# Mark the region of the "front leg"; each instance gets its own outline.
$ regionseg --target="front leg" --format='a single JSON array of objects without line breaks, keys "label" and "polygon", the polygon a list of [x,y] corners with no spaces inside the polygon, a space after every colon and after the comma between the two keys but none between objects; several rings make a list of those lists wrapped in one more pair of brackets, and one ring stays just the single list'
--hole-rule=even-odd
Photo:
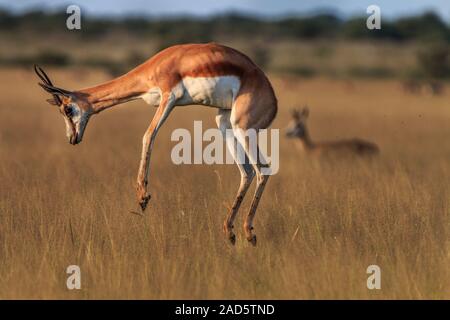
[{"label": "front leg", "polygon": [[172,94],[163,94],[161,98],[160,104],[148,128],[143,137],[143,142],[141,158],[137,180],[137,200],[143,212],[146,208],[151,196],[147,191],[150,157],[156,135],[161,126],[167,118],[174,104],[174,99]]}]

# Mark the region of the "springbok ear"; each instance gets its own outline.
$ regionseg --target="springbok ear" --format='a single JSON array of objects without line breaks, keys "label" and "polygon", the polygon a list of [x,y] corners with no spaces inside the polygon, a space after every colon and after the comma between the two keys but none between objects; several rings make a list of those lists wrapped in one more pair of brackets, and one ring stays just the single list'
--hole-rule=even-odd
[{"label": "springbok ear", "polygon": [[299,119],[300,117],[300,112],[296,109],[291,109],[291,116],[295,119]]},{"label": "springbok ear", "polygon": [[306,118],[309,116],[309,109],[306,105],[303,109],[302,114],[303,117]]},{"label": "springbok ear", "polygon": [[60,105],[59,100],[57,101],[56,102],[55,98],[49,98],[51,99],[46,99],[46,100],[49,104],[58,106]]}]

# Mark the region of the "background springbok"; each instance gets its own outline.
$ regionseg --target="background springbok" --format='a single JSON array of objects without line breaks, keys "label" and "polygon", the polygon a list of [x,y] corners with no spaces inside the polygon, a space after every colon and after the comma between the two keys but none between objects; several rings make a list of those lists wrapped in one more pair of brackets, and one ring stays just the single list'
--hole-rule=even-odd
[{"label": "background springbok", "polygon": [[378,146],[374,143],[355,138],[354,139],[322,142],[314,142],[311,138],[306,124],[309,114],[309,110],[307,106],[300,111],[298,110],[292,110],[292,120],[286,131],[286,136],[290,138],[297,138],[298,144],[302,151],[304,151],[310,154],[319,155],[349,155],[364,156],[378,154],[379,150]]},{"label": "background springbok", "polygon": [[[66,132],[70,143],[74,145],[80,143],[87,124],[91,116],[111,107],[132,100],[141,98],[151,105],[158,108],[143,138],[142,154],[137,181],[137,197],[142,210],[146,208],[150,195],[147,190],[150,156],[156,134],[175,106],[186,105],[203,105],[218,108],[216,121],[226,140],[228,146],[242,145],[248,159],[242,164],[237,161],[234,148],[229,148],[238,165],[241,175],[240,187],[228,216],[224,223],[224,230],[231,242],[235,244],[235,235],[232,230],[237,212],[255,174],[257,178],[257,186],[249,212],[245,220],[244,229],[247,239],[255,246],[257,237],[252,233],[254,216],[268,177],[261,172],[266,163],[261,157],[250,152],[248,142],[242,133],[249,129],[257,130],[269,127],[277,112],[277,100],[271,84],[261,69],[252,62],[248,57],[234,49],[217,44],[212,43],[179,45],[167,48],[126,74],[103,84],[76,91],[70,91],[55,87],[42,69],[35,66],[35,71],[42,81],[39,85],[54,97],[47,102],[58,106],[66,124]],[[233,129],[234,136],[226,135],[226,129]]]}]

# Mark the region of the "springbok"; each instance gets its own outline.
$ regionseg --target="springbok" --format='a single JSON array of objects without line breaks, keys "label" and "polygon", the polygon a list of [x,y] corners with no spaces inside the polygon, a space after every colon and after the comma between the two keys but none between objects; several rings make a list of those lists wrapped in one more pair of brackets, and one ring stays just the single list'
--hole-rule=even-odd
[{"label": "springbok", "polygon": [[366,156],[374,155],[379,153],[379,149],[376,144],[356,138],[347,140],[332,141],[326,142],[313,142],[309,134],[306,122],[309,115],[309,110],[306,106],[302,111],[292,110],[292,120],[286,131],[286,136],[290,138],[298,138],[299,146],[301,150],[309,154],[331,156],[336,155],[343,156],[347,155]]},{"label": "springbok", "polygon": [[[141,98],[147,103],[158,108],[143,137],[143,147],[137,179],[137,198],[143,212],[146,208],[151,195],[147,191],[150,157],[156,134],[175,106],[194,105],[202,105],[218,108],[216,123],[224,135],[227,146],[241,145],[246,155],[246,162],[237,161],[235,148],[229,148],[238,166],[241,176],[240,185],[233,204],[223,226],[224,231],[233,245],[236,241],[233,226],[236,215],[243,199],[256,173],[257,180],[255,193],[247,216],[244,223],[244,230],[247,240],[256,246],[256,237],[253,233],[253,222],[257,207],[268,179],[268,175],[262,173],[262,168],[266,166],[261,154],[255,156],[250,152],[247,138],[241,134],[249,129],[260,130],[268,127],[276,116],[277,110],[277,100],[271,84],[262,70],[245,55],[237,50],[214,43],[207,44],[189,44],[172,46],[162,51],[124,75],[99,85],[75,91],[70,91],[54,86],[43,70],[35,65],[35,71],[42,81],[39,85],[54,97],[47,102],[58,106],[66,125],[66,135],[72,145],[80,143],[87,124],[91,116],[111,107],[132,100]],[[226,134],[227,129],[232,129],[233,135]]]}]

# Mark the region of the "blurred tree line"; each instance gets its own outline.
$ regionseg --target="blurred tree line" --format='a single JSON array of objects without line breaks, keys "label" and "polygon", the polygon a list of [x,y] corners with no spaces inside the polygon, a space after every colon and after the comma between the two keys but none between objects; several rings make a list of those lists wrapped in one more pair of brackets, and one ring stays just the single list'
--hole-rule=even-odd
[{"label": "blurred tree line", "polygon": [[[278,19],[263,19],[237,13],[230,13],[203,18],[187,17],[168,17],[164,18],[138,17],[113,18],[107,17],[82,17],[82,32],[75,33],[81,37],[95,37],[119,30],[125,30],[134,34],[160,37],[171,43],[188,42],[205,42],[210,41],[218,36],[245,37],[257,35],[264,38],[297,38],[304,39],[327,38],[368,39],[383,39],[399,41],[412,40],[439,40],[450,42],[450,27],[435,12],[427,12],[422,15],[402,18],[392,21],[383,18],[381,30],[367,30],[366,25],[366,16],[344,20],[332,14],[322,14],[305,17],[290,17]],[[17,15],[0,8],[0,28],[4,30],[13,31],[25,30],[42,34],[55,33],[63,31],[68,16],[64,11],[51,13],[40,11],[32,11]]]},{"label": "blurred tree line", "polygon": [[[234,12],[201,18],[185,16],[157,18],[153,17],[133,16],[120,18],[106,17],[82,16],[82,32],[67,32],[66,25],[67,15],[64,10],[58,12],[30,11],[18,15],[0,8],[0,33],[5,32],[36,37],[47,37],[52,35],[75,38],[84,41],[95,41],[105,36],[119,32],[135,37],[156,39],[158,46],[158,51],[173,44],[191,42],[208,42],[217,39],[259,39],[258,44],[254,46],[250,54],[257,64],[264,67],[271,58],[269,51],[264,44],[274,40],[285,40],[290,41],[323,39],[332,40],[346,39],[353,41],[362,40],[402,42],[411,41],[424,44],[416,55],[418,67],[416,71],[422,75],[432,78],[442,78],[449,77],[448,61],[450,40],[450,26],[434,12],[426,12],[418,16],[404,17],[394,20],[382,19],[382,28],[378,30],[367,30],[366,25],[367,16],[356,17],[345,20],[333,14],[321,14],[303,17],[288,17],[276,19],[264,19]],[[62,53],[52,52],[40,52],[37,57],[15,57],[14,64],[27,65],[32,61],[58,65],[67,65],[71,63],[70,57]],[[93,60],[85,62],[92,65],[105,64],[104,68],[116,68],[113,63],[103,60],[95,61]],[[128,60],[131,67],[143,58],[132,52]],[[129,66],[125,65],[111,73],[120,73]]]}]

